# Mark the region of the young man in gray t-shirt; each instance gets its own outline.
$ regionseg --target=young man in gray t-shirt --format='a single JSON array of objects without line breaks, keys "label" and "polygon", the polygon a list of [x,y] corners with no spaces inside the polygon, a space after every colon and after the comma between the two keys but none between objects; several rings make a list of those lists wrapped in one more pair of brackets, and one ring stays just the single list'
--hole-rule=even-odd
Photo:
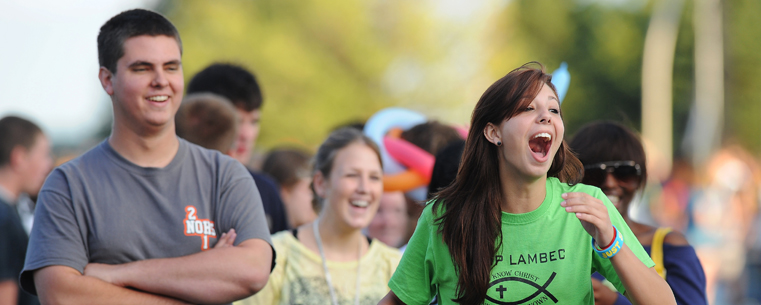
[{"label": "young man in gray t-shirt", "polygon": [[184,88],[181,60],[181,42],[175,27],[160,14],[144,10],[130,10],[117,15],[101,27],[98,42],[101,84],[112,100],[114,120],[112,132],[109,138],[88,152],[56,169],[48,178],[40,193],[25,266],[20,279],[23,288],[39,295],[42,303],[105,304],[149,304],[228,303],[255,293],[265,285],[274,261],[274,255],[258,191],[250,175],[240,163],[217,152],[204,149],[175,137],[174,116],[181,102]]}]

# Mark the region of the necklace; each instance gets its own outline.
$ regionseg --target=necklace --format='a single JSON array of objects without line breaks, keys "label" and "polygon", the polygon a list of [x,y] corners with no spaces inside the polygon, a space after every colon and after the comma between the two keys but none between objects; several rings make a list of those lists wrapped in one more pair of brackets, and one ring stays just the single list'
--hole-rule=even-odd
[{"label": "necklace", "polygon": [[[321,257],[323,267],[327,284],[329,289],[332,302],[333,305],[338,305],[337,298],[332,284],[332,280],[328,269],[320,235],[318,225],[319,218],[313,222],[313,229],[315,238]],[[360,239],[358,250],[357,270],[356,285],[355,300],[354,304],[359,305],[360,271],[361,247],[362,243]]]}]

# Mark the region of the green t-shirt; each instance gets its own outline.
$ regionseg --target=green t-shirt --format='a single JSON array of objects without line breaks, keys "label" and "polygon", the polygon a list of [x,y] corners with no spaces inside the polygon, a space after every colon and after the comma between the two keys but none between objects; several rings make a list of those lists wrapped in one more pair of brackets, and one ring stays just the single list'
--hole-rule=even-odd
[{"label": "green t-shirt", "polygon": [[[498,249],[495,259],[498,263],[492,270],[485,304],[594,304],[593,290],[589,276],[596,271],[602,274],[623,294],[624,288],[609,260],[600,258],[592,249],[591,236],[586,232],[577,217],[560,206],[561,194],[569,192],[584,192],[602,200],[608,208],[611,221],[621,232],[625,243],[648,268],[655,265],[615,208],[598,188],[581,184],[570,186],[554,178],[548,178],[546,183],[547,195],[542,204],[534,211],[522,214],[502,213],[503,245]],[[400,263],[389,283],[391,290],[406,304],[427,304],[438,294],[439,304],[453,304],[458,277],[447,247],[438,233],[432,212],[433,204],[429,204],[424,210]]]}]

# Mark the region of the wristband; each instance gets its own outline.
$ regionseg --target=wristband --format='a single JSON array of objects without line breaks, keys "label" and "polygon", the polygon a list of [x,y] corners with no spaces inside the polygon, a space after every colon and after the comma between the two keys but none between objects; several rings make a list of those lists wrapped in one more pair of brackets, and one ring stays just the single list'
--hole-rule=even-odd
[{"label": "wristband", "polygon": [[623,239],[622,235],[618,229],[613,225],[615,236],[613,242],[607,247],[603,249],[598,249],[594,237],[592,240],[592,245],[594,250],[600,257],[605,259],[609,259],[619,252],[623,245]]},{"label": "wristband", "polygon": [[595,249],[596,249],[600,250],[610,248],[608,247],[612,246],[616,239],[617,231],[617,227],[616,229],[614,225],[613,227],[614,231],[614,237],[610,242],[610,243],[605,246],[601,246],[595,243]]}]

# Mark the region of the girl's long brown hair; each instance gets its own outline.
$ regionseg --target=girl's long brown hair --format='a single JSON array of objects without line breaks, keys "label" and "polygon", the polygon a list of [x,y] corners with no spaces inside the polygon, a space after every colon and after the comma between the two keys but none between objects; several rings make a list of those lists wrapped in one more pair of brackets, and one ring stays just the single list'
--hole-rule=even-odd
[{"label": "girl's long brown hair", "polygon": [[[557,96],[556,89],[550,81],[552,76],[545,73],[542,64],[535,62],[530,62],[512,71],[489,87],[482,96],[473,111],[471,125],[457,176],[452,184],[438,193],[433,209],[444,242],[447,246],[458,275],[457,298],[452,301],[464,304],[481,304],[485,299],[489,285],[490,273],[496,263],[494,259],[497,250],[502,242],[501,217],[501,206],[504,200],[499,171],[499,147],[486,140],[483,131],[488,122],[498,126],[506,119],[511,118],[531,103],[544,85],[549,86]],[[583,166],[563,142],[554,158],[547,175],[571,184],[579,183],[583,174]]]}]

